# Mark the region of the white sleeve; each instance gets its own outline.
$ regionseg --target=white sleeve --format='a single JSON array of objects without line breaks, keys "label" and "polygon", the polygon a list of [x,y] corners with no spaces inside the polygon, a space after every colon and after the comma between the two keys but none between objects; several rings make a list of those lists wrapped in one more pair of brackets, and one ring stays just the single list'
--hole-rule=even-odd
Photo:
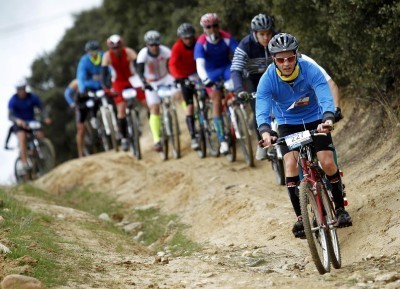
[{"label": "white sleeve", "polygon": [[327,82],[328,81],[332,78],[330,76],[326,71],[326,70],[319,65],[315,60],[308,56],[304,54],[301,54],[301,58],[307,61],[312,63],[318,67],[323,74]]},{"label": "white sleeve", "polygon": [[147,48],[148,47],[143,47],[145,48],[142,48],[139,52],[137,56],[136,62],[139,63],[144,63],[146,62]]},{"label": "white sleeve", "polygon": [[208,78],[207,71],[206,73],[205,66],[205,59],[203,58],[197,58],[196,61],[196,66],[197,72],[199,76],[203,81]]}]

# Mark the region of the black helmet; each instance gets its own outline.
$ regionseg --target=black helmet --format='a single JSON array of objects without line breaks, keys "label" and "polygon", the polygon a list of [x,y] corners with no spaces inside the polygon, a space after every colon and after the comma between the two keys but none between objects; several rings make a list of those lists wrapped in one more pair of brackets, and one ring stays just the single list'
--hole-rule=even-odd
[{"label": "black helmet", "polygon": [[100,46],[98,41],[94,40],[92,40],[88,41],[85,45],[85,50],[86,52],[91,51],[95,51],[100,49]]},{"label": "black helmet", "polygon": [[159,32],[155,30],[149,30],[151,31],[147,31],[144,36],[144,40],[146,43],[147,44],[151,45],[155,44],[158,45],[160,44],[160,40],[161,36]]},{"label": "black helmet", "polygon": [[177,32],[178,37],[183,38],[187,37],[191,37],[195,35],[195,30],[193,26],[189,23],[183,23],[178,27]]},{"label": "black helmet", "polygon": [[273,29],[274,23],[273,18],[264,14],[258,14],[252,19],[251,24],[251,30],[253,31],[257,31],[268,30]]},{"label": "black helmet", "polygon": [[299,45],[298,42],[295,37],[290,34],[286,33],[280,33],[276,35],[270,40],[270,41],[268,45],[269,52],[273,55],[280,52],[290,51],[294,51],[296,54]]}]

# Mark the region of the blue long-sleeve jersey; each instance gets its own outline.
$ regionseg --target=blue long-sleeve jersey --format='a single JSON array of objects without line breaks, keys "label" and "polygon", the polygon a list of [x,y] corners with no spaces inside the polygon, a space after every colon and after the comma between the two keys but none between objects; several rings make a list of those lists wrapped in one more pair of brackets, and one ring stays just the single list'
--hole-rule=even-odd
[{"label": "blue long-sleeve jersey", "polygon": [[[78,66],[77,73],[76,77],[78,81],[79,92],[84,93],[86,89],[91,89],[96,90],[101,88],[101,75],[102,71],[101,60],[97,66],[92,62],[88,53],[83,55],[80,60]],[[104,52],[99,52],[101,58]]]},{"label": "blue long-sleeve jersey", "polygon": [[300,124],[313,122],[323,118],[324,114],[329,112],[333,114],[335,110],[333,99],[329,86],[324,76],[318,67],[312,63],[299,58],[298,63],[300,71],[292,86],[285,82],[278,76],[275,64],[271,64],[261,78],[257,88],[256,99],[256,115],[258,127],[271,124],[271,112],[275,116],[278,125],[287,124]]}]

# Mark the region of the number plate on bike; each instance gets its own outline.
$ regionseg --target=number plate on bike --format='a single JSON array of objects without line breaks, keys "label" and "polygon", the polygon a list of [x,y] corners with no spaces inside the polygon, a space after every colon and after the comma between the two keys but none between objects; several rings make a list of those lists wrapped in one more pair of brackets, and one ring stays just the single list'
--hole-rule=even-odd
[{"label": "number plate on bike", "polygon": [[291,150],[308,143],[312,142],[311,134],[310,134],[309,130],[305,130],[307,131],[303,131],[293,134],[289,135],[285,137],[285,141],[289,149],[291,149]]}]

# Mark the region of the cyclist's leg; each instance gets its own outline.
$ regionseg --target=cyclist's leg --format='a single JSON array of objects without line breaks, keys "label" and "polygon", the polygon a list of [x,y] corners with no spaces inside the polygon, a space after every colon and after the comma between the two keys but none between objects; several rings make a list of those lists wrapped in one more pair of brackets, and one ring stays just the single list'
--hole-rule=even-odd
[{"label": "cyclist's leg", "polygon": [[343,187],[339,170],[335,162],[334,149],[332,143],[332,139],[330,133],[326,136],[321,136],[315,137],[314,141],[317,153],[317,157],[331,185],[332,189],[332,193],[335,205],[336,212],[338,219],[338,226],[348,226],[352,225],[352,221],[350,215],[344,209]]},{"label": "cyclist's leg", "polygon": [[27,155],[27,135],[25,130],[20,127],[16,127],[15,129],[18,140],[20,153],[21,160],[24,166],[28,166]]},{"label": "cyclist's leg", "polygon": [[209,95],[213,105],[213,120],[217,135],[220,142],[225,141],[224,128],[224,124],[223,119],[221,114],[222,108],[222,91],[213,89],[209,92]]},{"label": "cyclist's leg", "polygon": [[150,116],[149,117],[149,124],[151,132],[153,137],[153,141],[155,145],[155,149],[158,149],[158,145],[162,145],[160,144],[161,136],[161,128],[160,107],[160,99],[157,94],[156,91],[145,90],[147,106],[149,107]]},{"label": "cyclist's leg", "polygon": [[195,122],[194,115],[193,96],[194,92],[193,88],[188,86],[183,83],[181,83],[181,88],[185,104],[186,104],[186,122],[189,133],[192,140],[192,146],[194,149],[193,145],[196,140]]},{"label": "cyclist's leg", "polygon": [[[298,155],[298,151],[290,151],[286,145],[281,145],[282,153],[284,157],[286,184],[289,197],[296,215],[297,219],[292,229],[294,236],[302,239],[305,235],[302,219],[300,201],[297,189],[300,179],[299,174],[299,170],[297,164]],[[280,137],[286,136],[301,130],[298,126],[288,125],[283,125],[278,127]]]}]

